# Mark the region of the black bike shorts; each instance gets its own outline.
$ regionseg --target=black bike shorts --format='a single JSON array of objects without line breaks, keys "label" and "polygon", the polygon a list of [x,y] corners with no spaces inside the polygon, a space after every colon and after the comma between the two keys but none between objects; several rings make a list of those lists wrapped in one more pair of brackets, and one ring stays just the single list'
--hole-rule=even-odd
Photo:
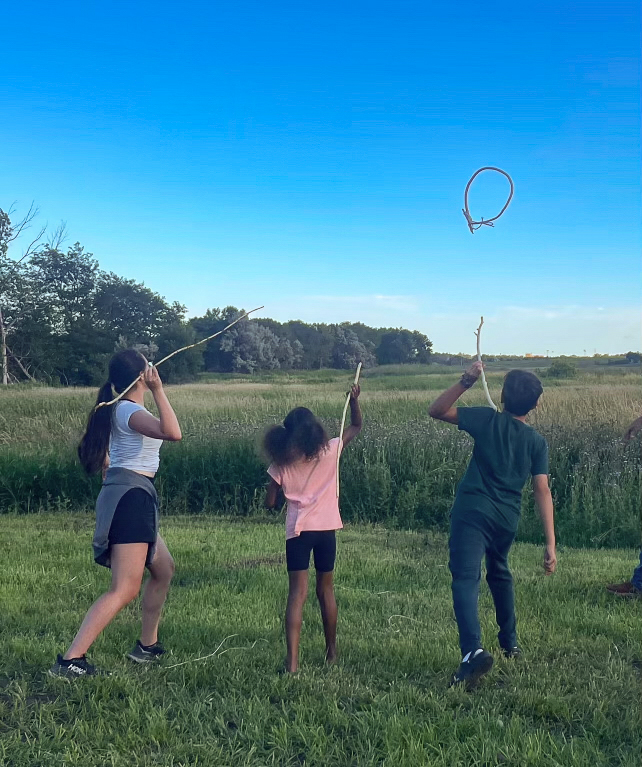
[{"label": "black bike shorts", "polygon": [[299,536],[286,540],[286,559],[288,572],[305,570],[309,570],[310,552],[314,552],[314,564],[317,572],[333,572],[336,556],[336,530],[326,531],[304,531]]}]

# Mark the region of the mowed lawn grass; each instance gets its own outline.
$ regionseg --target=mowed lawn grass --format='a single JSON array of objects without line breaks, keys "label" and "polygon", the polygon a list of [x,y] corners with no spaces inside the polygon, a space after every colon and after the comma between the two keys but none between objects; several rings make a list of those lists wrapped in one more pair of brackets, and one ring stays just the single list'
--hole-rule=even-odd
[{"label": "mowed lawn grass", "polygon": [[301,672],[294,677],[279,674],[285,653],[282,620],[287,588],[282,524],[201,516],[164,518],[161,529],[178,564],[160,635],[169,651],[161,666],[138,668],[124,657],[138,636],[138,604],[125,609],[92,648],[91,658],[114,675],[68,682],[46,676],[56,653],[65,649],[91,602],[108,586],[109,572],[91,563],[92,514],[0,516],[0,763],[9,767],[64,766],[293,765],[436,765],[588,766],[640,765],[642,739],[640,674],[642,602],[619,601],[603,591],[606,583],[628,577],[637,555],[633,550],[561,550],[557,574],[542,576],[542,547],[518,543],[513,551],[520,639],[526,656],[517,662],[499,658],[491,603],[484,583],[480,604],[486,645],[497,657],[493,671],[473,694],[446,687],[459,660],[444,536],[401,532],[366,526],[348,526],[339,536],[336,590],[339,607],[339,665],[325,668],[323,636],[312,582],[304,619]]}]

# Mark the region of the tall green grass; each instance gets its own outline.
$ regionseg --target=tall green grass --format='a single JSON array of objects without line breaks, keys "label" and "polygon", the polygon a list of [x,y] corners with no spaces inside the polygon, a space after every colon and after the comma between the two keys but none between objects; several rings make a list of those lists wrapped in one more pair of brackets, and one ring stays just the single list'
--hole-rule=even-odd
[{"label": "tall green grass", "polygon": [[[305,403],[324,420],[331,433],[338,432],[338,418],[350,376],[336,371],[316,371],[307,375],[280,376],[280,381],[237,379],[168,389],[183,428],[183,443],[163,447],[158,483],[164,513],[208,513],[243,516],[263,514],[265,463],[259,448],[265,427],[281,421],[290,408]],[[456,486],[465,469],[473,445],[469,437],[453,427],[430,420],[426,410],[435,393],[453,382],[454,374],[415,372],[411,375],[368,375],[362,383],[363,432],[342,457],[342,513],[345,520],[370,521],[407,529],[445,529]],[[560,542],[572,545],[599,546],[638,545],[640,536],[639,512],[641,459],[639,443],[625,447],[620,438],[627,424],[638,414],[642,401],[639,378],[632,374],[594,383],[594,376],[579,378],[571,384],[546,385],[544,399],[530,422],[549,440],[552,483]],[[92,509],[100,480],[84,477],[74,454],[94,393],[78,389],[13,388],[0,393],[0,510],[21,512]],[[540,540],[541,534],[531,494],[527,488],[519,536],[526,541]],[[493,397],[498,402],[502,376],[489,376]],[[483,404],[481,390],[470,391],[463,404]]]}]

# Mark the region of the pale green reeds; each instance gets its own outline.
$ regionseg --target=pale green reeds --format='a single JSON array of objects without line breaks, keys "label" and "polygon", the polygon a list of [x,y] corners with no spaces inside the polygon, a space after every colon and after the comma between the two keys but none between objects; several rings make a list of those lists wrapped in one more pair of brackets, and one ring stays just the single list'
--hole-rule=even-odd
[{"label": "pale green reeds", "polygon": [[[343,395],[351,375],[335,371],[319,371],[315,373],[272,376],[257,380],[240,378],[168,388],[185,434],[182,444],[164,446],[158,484],[165,513],[210,513],[247,516],[262,513],[265,464],[259,450],[264,428],[279,421],[296,405],[307,405],[323,419],[331,432],[336,433]],[[456,380],[457,370],[451,374],[382,375],[385,371],[367,371],[362,384],[363,433],[346,452],[342,461],[342,513],[345,519],[374,521],[405,528],[446,527],[451,501],[470,454],[471,440],[453,427],[430,420],[426,410],[435,393]],[[577,545],[636,545],[639,541],[640,443],[625,447],[620,438],[628,423],[642,410],[642,389],[635,373],[597,379],[589,373],[569,384],[546,385],[541,405],[530,422],[547,437],[550,445],[551,473],[560,542]],[[75,458],[75,449],[95,392],[79,389],[50,389],[38,387],[0,391],[0,509],[23,512],[59,509],[87,509],[93,506],[99,483],[84,476]],[[520,535],[523,540],[540,540],[540,526],[533,509],[531,492],[526,490]],[[481,388],[467,393],[463,404],[484,404]],[[502,377],[491,373],[489,383],[494,397],[498,402]]]}]

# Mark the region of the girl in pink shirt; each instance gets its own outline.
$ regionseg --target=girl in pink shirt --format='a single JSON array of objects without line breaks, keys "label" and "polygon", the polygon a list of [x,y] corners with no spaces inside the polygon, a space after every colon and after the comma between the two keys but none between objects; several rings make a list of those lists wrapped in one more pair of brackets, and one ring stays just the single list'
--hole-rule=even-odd
[{"label": "girl in pink shirt", "polygon": [[309,409],[302,407],[295,408],[286,417],[282,425],[272,427],[265,436],[264,447],[272,462],[267,470],[271,478],[267,491],[266,504],[270,509],[276,506],[280,488],[287,500],[286,535],[286,557],[289,580],[289,591],[286,612],[287,672],[296,672],[298,668],[298,652],[304,604],[307,596],[310,553],[313,552],[316,572],[316,591],[320,606],[326,643],[326,662],[333,663],[336,659],[336,637],[337,609],[333,586],[333,572],[336,554],[336,542],[335,531],[343,527],[340,515],[337,494],[337,454],[361,431],[362,419],[358,401],[360,386],[352,386],[350,394],[351,424],[345,431],[342,438],[329,439],[324,427]]}]

